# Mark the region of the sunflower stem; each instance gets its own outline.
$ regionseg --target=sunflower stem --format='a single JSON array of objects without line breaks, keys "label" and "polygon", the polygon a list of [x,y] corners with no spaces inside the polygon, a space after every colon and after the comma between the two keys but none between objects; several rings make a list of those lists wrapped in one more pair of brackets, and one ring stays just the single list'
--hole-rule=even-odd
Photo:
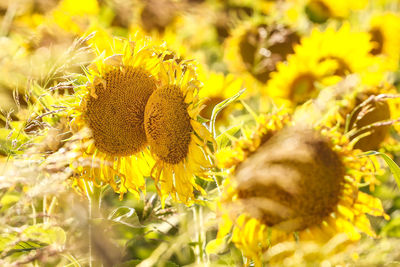
[{"label": "sunflower stem", "polygon": [[203,224],[202,218],[202,214],[201,207],[195,206],[193,208],[193,219],[195,223],[196,227],[195,232],[196,232],[197,240],[197,260],[197,264],[202,265],[203,265],[204,261],[203,244],[202,224]]},{"label": "sunflower stem", "polygon": [[47,195],[44,195],[43,198],[43,206],[42,210],[43,214],[43,223],[47,223],[47,219],[46,215],[47,215],[46,209],[47,205]]},{"label": "sunflower stem", "polygon": [[89,260],[89,267],[92,267],[93,258],[92,255],[92,227],[91,223],[92,219],[92,193],[93,193],[88,182],[85,182],[84,184],[85,186],[85,190],[87,194],[88,202],[88,222],[89,220],[88,227],[88,242]]},{"label": "sunflower stem", "polygon": [[[84,184],[85,189],[88,200],[88,216],[87,220],[88,230],[88,237],[89,263],[89,267],[93,267],[93,228],[92,224],[93,218],[93,213],[94,211],[96,215],[100,209],[99,205],[101,196],[101,189],[94,186],[91,182],[85,181]],[[96,208],[96,210],[92,209]]]}]

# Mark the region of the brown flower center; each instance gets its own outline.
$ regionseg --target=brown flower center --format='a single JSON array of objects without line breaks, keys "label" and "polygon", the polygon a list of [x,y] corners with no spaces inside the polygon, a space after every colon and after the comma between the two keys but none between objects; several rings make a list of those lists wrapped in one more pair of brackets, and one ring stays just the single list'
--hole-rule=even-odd
[{"label": "brown flower center", "polygon": [[[377,101],[373,100],[367,107],[369,112],[364,112],[362,109],[358,111],[351,117],[349,127],[350,125],[350,129],[354,128],[359,129],[380,122],[388,120],[391,118],[390,109],[388,103],[385,101]],[[351,137],[351,141],[356,138],[365,133],[370,132],[370,134],[362,138],[356,143],[354,147],[365,151],[373,150],[377,150],[382,142],[388,134],[390,129],[390,125],[381,125],[379,126],[371,127],[370,129],[366,129],[359,131]],[[357,96],[356,105],[357,106],[367,99],[372,93],[366,94],[361,94]],[[361,111],[363,114],[359,115]]]},{"label": "brown flower center", "polygon": [[156,88],[156,81],[149,73],[142,69],[131,67],[124,67],[124,69],[115,69],[106,73],[103,78],[105,82],[101,83],[94,83],[95,94],[88,96],[86,115],[87,122],[92,132],[96,147],[101,151],[108,154],[118,156],[125,156],[134,154],[141,150],[146,143],[146,137],[143,124],[144,111],[147,101],[152,93]]},{"label": "brown flower center", "polygon": [[317,94],[317,90],[314,84],[316,80],[314,76],[310,74],[303,74],[294,79],[290,87],[289,93],[289,97],[293,102],[298,103],[303,103],[312,97],[313,97]]},{"label": "brown flower center", "polygon": [[247,70],[258,80],[264,84],[269,79],[270,73],[276,70],[276,64],[280,61],[285,61],[288,54],[294,53],[293,47],[300,39],[297,33],[285,26],[279,25],[273,25],[269,26],[262,24],[255,29],[251,29],[244,34],[239,44],[239,49],[242,60],[246,66]]},{"label": "brown flower center", "polygon": [[240,165],[236,172],[236,180],[239,199],[243,206],[244,211],[269,226],[277,226],[287,231],[298,231],[320,223],[334,210],[338,202],[342,189],[342,184],[344,177],[345,169],[337,153],[332,150],[327,140],[313,130],[297,129],[292,127],[284,129],[277,133],[263,145],[249,158]]},{"label": "brown flower center", "polygon": [[305,10],[306,13],[309,18],[312,22],[319,23],[323,23],[327,21],[331,16],[331,12],[329,8],[326,4],[319,0],[310,0],[310,2],[306,5]]},{"label": "brown flower center", "polygon": [[[212,112],[215,106],[221,102],[224,101],[224,98],[216,96],[215,97],[211,97],[207,99],[204,103],[205,107],[201,110],[200,114],[203,118],[210,119],[212,115]],[[223,109],[219,114],[219,118],[220,118],[224,116],[224,111],[227,109]]]},{"label": "brown flower center", "polygon": [[155,91],[151,96],[146,107],[144,120],[146,135],[152,151],[162,160],[170,164],[176,164],[182,161],[187,156],[191,139],[191,135],[193,131],[190,121],[190,117],[187,111],[187,105],[184,101],[184,97],[179,87],[173,85],[169,85],[161,88]]},{"label": "brown flower center", "polygon": [[177,13],[177,5],[173,1],[167,0],[151,0],[146,2],[146,4],[142,11],[140,15],[142,27],[147,31],[156,30],[161,33],[164,32],[167,26],[172,23]]},{"label": "brown flower center", "polygon": [[335,72],[334,70],[333,75],[335,75],[343,77],[351,73],[351,69],[349,66],[342,58],[334,56],[328,56],[320,59],[320,62],[322,62],[326,60],[331,60],[335,61],[337,66],[336,67]]},{"label": "brown flower center", "polygon": [[384,37],[381,30],[378,28],[374,28],[370,30],[371,37],[371,41],[375,44],[375,47],[371,50],[371,54],[373,55],[377,55],[381,54],[383,49]]}]

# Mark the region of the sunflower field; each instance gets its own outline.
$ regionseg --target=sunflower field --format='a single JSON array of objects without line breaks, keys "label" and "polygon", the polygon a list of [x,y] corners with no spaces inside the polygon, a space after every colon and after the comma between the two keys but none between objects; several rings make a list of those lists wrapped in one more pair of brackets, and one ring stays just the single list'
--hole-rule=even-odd
[{"label": "sunflower field", "polygon": [[400,266],[400,105],[400,0],[13,0],[0,0],[0,266],[46,266],[90,267],[263,266]]}]

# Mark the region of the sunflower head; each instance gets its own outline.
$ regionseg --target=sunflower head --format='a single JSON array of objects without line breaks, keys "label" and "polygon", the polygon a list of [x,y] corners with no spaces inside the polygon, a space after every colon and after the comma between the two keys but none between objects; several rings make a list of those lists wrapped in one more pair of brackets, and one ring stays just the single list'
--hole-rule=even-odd
[{"label": "sunflower head", "polygon": [[190,122],[191,119],[187,111],[188,105],[185,101],[182,91],[175,85],[168,85],[160,88],[151,95],[146,108],[146,114],[145,127],[148,137],[150,146],[159,159],[167,163],[172,164],[177,164],[187,157],[193,129]]},{"label": "sunflower head", "polygon": [[[229,168],[228,177],[224,183],[224,191],[219,202],[221,223],[217,238],[222,238],[232,230],[232,241],[248,257],[254,260],[259,266],[265,259],[265,252],[283,242],[313,242],[324,244],[338,234],[343,234],[346,238],[346,244],[359,240],[361,231],[374,237],[373,231],[366,216],[367,213],[376,216],[385,216],[380,201],[358,190],[361,183],[373,183],[374,179],[373,173],[375,167],[367,158],[360,158],[350,144],[348,139],[334,128],[316,124],[309,126],[296,125],[295,121],[286,120],[285,124],[258,124],[258,128],[255,132],[264,132],[262,140],[256,134],[241,139],[228,154],[235,160],[220,166]],[[217,155],[217,160],[229,158],[226,154]]]},{"label": "sunflower head", "polygon": [[285,100],[291,105],[296,106],[305,102],[311,98],[315,98],[319,93],[322,88],[336,84],[344,79],[346,76],[354,74],[360,78],[364,84],[373,85],[379,84],[383,76],[383,68],[382,60],[373,56],[369,53],[372,48],[368,33],[351,31],[349,24],[344,24],[339,30],[329,27],[323,32],[315,28],[309,37],[304,37],[299,45],[295,47],[295,53],[288,56],[287,63],[278,62],[277,71],[271,74],[271,78],[264,90],[266,94],[276,99]]},{"label": "sunflower head", "polygon": [[[345,173],[344,166],[339,157],[332,149],[328,141],[318,133],[312,130],[289,127],[278,132],[237,168],[235,172],[235,179],[237,186],[238,199],[243,205],[243,211],[247,211],[251,217],[256,218],[265,225],[278,227],[287,231],[299,231],[319,223],[333,211],[339,200]],[[286,177],[280,181],[279,177]]]},{"label": "sunflower head", "polygon": [[[209,119],[211,118],[214,107],[221,102],[233,96],[240,91],[242,87],[244,82],[242,79],[238,78],[231,74],[225,75],[223,73],[219,73],[208,71],[204,71],[200,77],[204,80],[204,85],[202,89],[199,93],[199,97],[203,98],[203,103],[204,107],[199,114],[204,118]],[[228,106],[221,111],[217,117],[217,124],[228,122],[228,117],[232,110],[232,106]]]},{"label": "sunflower head", "polygon": [[160,48],[152,45],[148,39],[138,39],[134,41],[114,39],[110,40],[114,45],[99,55],[86,72],[87,82],[76,90],[77,102],[71,106],[70,112],[74,119],[72,125],[75,132],[81,136],[81,143],[78,149],[79,159],[72,164],[77,178],[93,181],[97,183],[109,183],[118,192],[122,194],[129,190],[138,194],[139,189],[144,189],[145,183],[143,176],[150,175],[145,158],[147,147],[147,139],[144,127],[144,119],[145,107],[151,95],[157,89],[159,66],[162,62],[156,56]]},{"label": "sunflower head", "polygon": [[144,116],[144,127],[150,150],[156,162],[152,169],[152,176],[155,180],[163,202],[170,195],[176,200],[190,205],[195,199],[195,192],[205,193],[203,189],[196,184],[194,175],[205,176],[201,174],[210,166],[208,155],[210,151],[206,143],[213,142],[210,132],[197,120],[201,107],[198,95],[200,87],[194,64],[184,60],[178,62],[173,59],[166,59],[164,63],[164,67],[160,73],[160,85],[151,95],[146,106]]},{"label": "sunflower head", "polygon": [[308,17],[312,22],[319,23],[323,23],[327,21],[332,15],[332,13],[329,7],[323,2],[325,1],[317,0],[312,0],[314,1],[309,1],[305,7],[305,11]]},{"label": "sunflower head", "polygon": [[150,96],[156,88],[156,80],[150,73],[139,67],[125,66],[121,68],[112,69],[106,72],[101,81],[98,79],[92,84],[93,92],[88,95],[86,106],[86,120],[89,127],[92,131],[95,145],[101,152],[116,156],[126,156],[134,154],[140,151],[146,144],[146,137],[144,129],[144,112],[146,104]]},{"label": "sunflower head", "polygon": [[392,126],[396,129],[399,116],[399,96],[396,89],[391,84],[383,84],[379,86],[369,86],[359,85],[351,91],[337,97],[338,100],[339,114],[342,120],[341,124],[344,132],[349,138],[354,145],[354,147],[363,151],[378,150],[384,147],[388,148],[397,142],[391,137],[390,130]]},{"label": "sunflower head", "polygon": [[313,22],[318,23],[322,23],[326,22],[329,18],[340,19],[345,18],[349,16],[351,12],[362,9],[367,5],[368,1],[362,0],[354,2],[355,3],[344,0],[333,1],[325,0],[309,0],[305,7],[305,11],[309,19]]},{"label": "sunflower head", "polygon": [[169,0],[158,1],[150,0],[145,2],[145,4],[140,14],[140,17],[142,28],[148,32],[157,31],[161,33],[165,31],[165,30],[174,20],[178,13],[177,10],[177,3]]},{"label": "sunflower head", "polygon": [[398,48],[400,44],[400,37],[396,34],[400,29],[400,16],[397,14],[388,12],[388,13],[379,14],[375,14],[370,20],[369,33],[371,37],[371,41],[373,44],[373,48],[370,52],[374,55],[384,56],[388,69],[393,70],[397,69],[400,55]]},{"label": "sunflower head", "polygon": [[365,151],[374,150],[378,150],[380,145],[389,134],[390,126],[389,124],[383,124],[372,127],[372,129],[365,128],[376,123],[387,121],[391,119],[391,114],[389,105],[387,101],[379,99],[373,96],[374,92],[363,92],[356,95],[355,106],[364,105],[353,112],[350,119],[349,126],[350,129],[355,128],[358,132],[351,136],[351,140],[360,138],[362,135],[369,134],[359,140],[358,140],[354,147]]},{"label": "sunflower head", "polygon": [[[284,61],[288,54],[294,53],[293,46],[299,42],[299,35],[292,29],[285,25],[273,23],[269,25],[261,23],[249,26],[239,27],[232,37],[228,39],[226,47],[227,49],[226,57],[238,71],[248,71],[255,79],[264,84],[269,78],[270,73],[275,70],[277,62]],[[238,62],[233,62],[231,61],[240,61]]]}]

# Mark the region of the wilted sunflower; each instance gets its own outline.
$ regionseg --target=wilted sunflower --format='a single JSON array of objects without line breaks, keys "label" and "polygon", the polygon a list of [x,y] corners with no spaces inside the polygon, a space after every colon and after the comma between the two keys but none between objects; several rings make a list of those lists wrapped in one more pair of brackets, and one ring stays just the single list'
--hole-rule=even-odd
[{"label": "wilted sunflower", "polygon": [[298,43],[300,38],[296,31],[287,25],[280,24],[275,22],[270,24],[253,22],[246,22],[234,30],[231,37],[226,40],[225,47],[225,54],[224,56],[229,64],[229,68],[234,72],[245,72],[249,73],[258,81],[263,84],[267,82],[270,77],[270,73],[276,70],[276,64],[286,60],[286,57],[294,52],[293,46]]},{"label": "wilted sunflower", "polygon": [[379,84],[383,76],[382,67],[382,61],[373,56],[369,53],[373,47],[368,33],[351,31],[349,24],[344,24],[339,30],[329,27],[323,32],[317,29],[313,30],[310,36],[302,39],[301,44],[295,47],[295,54],[288,56],[287,64],[278,62],[277,71],[271,74],[271,78],[264,93],[276,99],[287,99],[295,105],[303,103],[309,99],[318,95],[319,89],[318,85],[326,86],[335,84],[340,81],[346,76],[350,74],[358,74],[364,84]]},{"label": "wilted sunflower", "polygon": [[170,194],[174,200],[190,204],[195,200],[195,190],[205,194],[203,189],[197,184],[195,175],[201,175],[210,165],[208,142],[214,143],[211,134],[197,119],[201,107],[198,96],[200,83],[197,79],[194,65],[187,61],[178,61],[171,59],[164,62],[160,75],[160,83],[157,89],[151,95],[145,108],[144,121],[144,126],[151,153],[156,160],[150,174],[155,181],[163,204]]},{"label": "wilted sunflower", "polygon": [[232,230],[232,241],[248,257],[255,261],[256,266],[260,266],[269,248],[281,242],[298,240],[298,242],[311,241],[324,244],[338,234],[345,233],[349,243],[360,238],[360,231],[375,237],[366,214],[377,216],[386,216],[379,200],[359,190],[361,183],[374,183],[374,166],[369,159],[358,157],[359,150],[354,150],[347,139],[334,128],[314,126],[314,127],[295,125],[284,112],[261,117],[257,129],[253,135],[242,139],[229,150],[216,154],[220,167],[228,168],[229,175],[224,184],[224,191],[219,202],[221,222],[217,239],[222,239]]},{"label": "wilted sunflower", "polygon": [[103,52],[87,71],[87,83],[77,88],[76,97],[77,101],[72,105],[70,113],[73,117],[72,128],[76,135],[81,135],[81,141],[77,149],[77,158],[71,165],[75,172],[76,181],[89,180],[98,183],[108,183],[121,195],[129,190],[138,196],[140,190],[145,190],[145,181],[143,177],[151,175],[149,166],[152,162],[147,149],[147,139],[144,126],[144,117],[145,107],[151,95],[157,88],[158,83],[157,78],[160,61],[148,40],[138,40],[132,41],[113,39],[113,56],[106,58]]},{"label": "wilted sunflower", "polygon": [[370,21],[369,33],[371,34],[371,40],[374,46],[371,52],[374,55],[383,55],[388,65],[387,67],[393,70],[396,70],[398,66],[400,57],[400,53],[399,49],[400,43],[400,38],[398,34],[397,34],[400,30],[400,15],[393,13],[387,13],[383,14],[379,14],[372,17]]}]

